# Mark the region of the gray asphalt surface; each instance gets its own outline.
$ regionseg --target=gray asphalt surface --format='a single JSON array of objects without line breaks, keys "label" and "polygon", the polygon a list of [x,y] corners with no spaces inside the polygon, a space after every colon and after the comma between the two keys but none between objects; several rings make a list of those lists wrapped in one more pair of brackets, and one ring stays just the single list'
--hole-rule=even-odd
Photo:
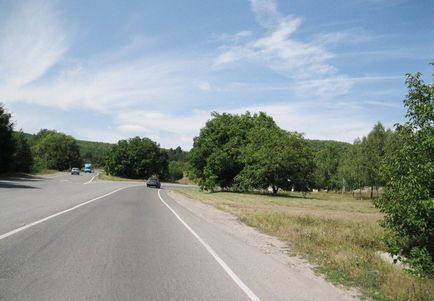
[{"label": "gray asphalt surface", "polygon": [[[13,235],[0,241],[0,300],[248,300],[245,295],[200,244],[176,218],[158,198],[157,190],[140,186],[123,190]],[[108,183],[82,184],[91,176],[73,177],[65,174],[55,178],[37,180],[33,182],[20,181],[16,188],[0,188],[1,213],[9,219],[1,219],[1,234],[14,227],[13,216],[20,212],[27,213],[25,218],[33,221],[42,215],[47,216],[54,211],[63,210],[83,200],[119,187],[137,185],[133,183]],[[70,192],[76,197],[68,198]],[[25,205],[32,207],[24,211]]]},{"label": "gray asphalt surface", "polygon": [[[204,246],[159,198],[157,189],[146,188],[143,182],[115,182],[92,180],[93,174],[74,176],[64,173],[55,175],[30,178],[0,179],[0,300],[250,300],[247,295]],[[264,251],[245,243],[241,238],[211,221],[204,211],[194,209],[171,197],[168,192],[173,185],[163,185],[161,195],[168,206],[203,240],[252,292],[262,300],[351,300],[350,296],[303,269],[293,268],[267,255]],[[39,220],[119,189],[121,190],[8,236],[3,235]],[[218,211],[213,218],[220,219]]]}]

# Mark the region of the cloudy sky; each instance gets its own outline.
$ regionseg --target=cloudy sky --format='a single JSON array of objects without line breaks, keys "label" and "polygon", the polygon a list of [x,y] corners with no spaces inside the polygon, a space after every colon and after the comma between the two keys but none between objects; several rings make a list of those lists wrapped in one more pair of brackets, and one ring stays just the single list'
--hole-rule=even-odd
[{"label": "cloudy sky", "polygon": [[367,134],[375,122],[380,121],[388,127],[404,120],[405,111],[401,103],[406,93],[404,73],[422,71],[429,82],[434,69],[429,64],[434,58],[434,0],[344,0],[340,1],[272,0],[152,0],[92,0],[57,1],[43,0],[0,0],[0,100],[12,114],[17,127],[33,134],[42,128],[55,129],[85,140],[113,142],[133,136],[146,136],[166,147],[191,148],[192,141],[213,111],[238,113],[264,111],[271,115],[282,128],[303,132],[308,139],[332,139],[351,142],[357,137]]}]

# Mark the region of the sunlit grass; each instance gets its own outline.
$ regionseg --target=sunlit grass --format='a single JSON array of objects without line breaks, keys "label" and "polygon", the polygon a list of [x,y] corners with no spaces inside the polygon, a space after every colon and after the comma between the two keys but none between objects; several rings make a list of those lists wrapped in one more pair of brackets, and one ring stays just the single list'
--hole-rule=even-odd
[{"label": "sunlit grass", "polygon": [[145,180],[137,179],[132,179],[120,177],[109,175],[103,170],[101,171],[100,171],[97,178],[100,180],[115,181],[133,181],[142,182]]},{"label": "sunlit grass", "polygon": [[330,281],[359,288],[364,295],[375,300],[433,300],[434,284],[432,280],[422,279],[383,261],[375,252],[385,249],[382,238],[384,234],[383,230],[378,224],[381,215],[369,200],[356,200],[349,194],[323,193],[312,193],[305,198],[300,194],[293,193],[274,196],[263,194],[251,194],[226,192],[212,193],[206,193],[191,189],[179,189],[178,191],[189,197],[197,199],[238,216],[239,220],[268,234],[275,236],[289,244],[293,252],[301,255],[317,266],[317,271],[325,275]]}]

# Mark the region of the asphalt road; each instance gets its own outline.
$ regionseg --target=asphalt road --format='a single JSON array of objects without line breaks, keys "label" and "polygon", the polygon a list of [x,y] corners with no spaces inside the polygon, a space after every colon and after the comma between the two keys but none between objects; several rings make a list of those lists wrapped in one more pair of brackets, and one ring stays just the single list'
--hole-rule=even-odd
[{"label": "asphalt road", "polygon": [[145,187],[144,183],[99,181],[93,178],[95,174],[75,176],[67,174],[58,174],[53,176],[0,180],[0,300],[260,300],[336,300],[342,297],[339,291],[330,290],[324,283],[318,286],[315,282],[286,272],[287,267],[275,262],[257,250],[250,248],[230,235],[223,233],[198,215],[182,207],[167,194],[168,185],[163,186],[161,190]]}]

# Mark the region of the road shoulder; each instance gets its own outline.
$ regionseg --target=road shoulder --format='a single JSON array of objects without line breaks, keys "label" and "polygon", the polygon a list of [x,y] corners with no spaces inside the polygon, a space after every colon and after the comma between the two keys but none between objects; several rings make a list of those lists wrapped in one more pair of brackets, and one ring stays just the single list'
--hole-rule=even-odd
[{"label": "road shoulder", "polygon": [[[250,263],[255,267],[257,273],[255,281],[259,283],[265,291],[274,291],[273,300],[353,300],[358,299],[360,295],[357,291],[347,289],[343,287],[338,287],[326,281],[323,277],[316,275],[311,264],[299,257],[295,256],[289,256],[290,248],[287,244],[274,237],[259,232],[253,228],[239,222],[236,217],[226,212],[224,212],[212,206],[190,198],[173,190],[166,190],[167,194],[179,205],[226,235],[238,241],[243,247],[256,250],[261,255],[254,260],[261,259],[265,259],[263,263],[253,262]],[[230,248],[226,248],[225,251],[231,257]],[[232,253],[232,255],[239,256],[239,254]],[[245,263],[249,261],[246,259]]]}]

